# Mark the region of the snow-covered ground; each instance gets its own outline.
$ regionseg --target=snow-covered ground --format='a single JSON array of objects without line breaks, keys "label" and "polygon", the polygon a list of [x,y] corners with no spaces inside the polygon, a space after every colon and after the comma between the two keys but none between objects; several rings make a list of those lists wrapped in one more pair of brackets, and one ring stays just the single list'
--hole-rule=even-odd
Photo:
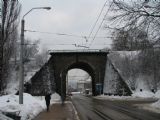
[{"label": "snow-covered ground", "polygon": [[[21,120],[30,120],[32,119],[38,114],[42,111],[46,109],[46,106],[44,96],[40,97],[34,97],[29,94],[25,93],[24,94],[24,104],[22,105],[19,104],[19,96],[13,94],[9,95],[1,96],[0,98],[0,120],[11,120],[9,119],[3,115],[1,113],[7,113],[5,112],[9,113],[13,113],[19,116],[21,116]],[[55,93],[56,94],[52,94],[51,99],[51,104],[58,102],[60,102],[60,97],[59,95]]]},{"label": "snow-covered ground", "polygon": [[159,112],[160,114],[160,90],[158,90],[155,94],[151,92],[147,91],[137,92],[133,93],[132,96],[117,96],[111,95],[113,96],[103,95],[97,96],[94,98],[99,99],[103,99],[114,100],[112,101],[117,100],[121,100],[128,101],[133,100],[131,101],[137,100],[135,101],[140,100],[148,100],[148,97],[151,101],[151,99],[156,100],[157,100],[156,102],[148,104],[143,104],[139,105],[140,107],[141,108],[154,111],[155,112]]},{"label": "snow-covered ground", "polygon": [[137,91],[132,94],[133,97],[142,98],[151,98],[155,97],[155,94],[152,92],[148,91],[144,91],[140,92],[141,91]]},{"label": "snow-covered ground", "polygon": [[140,92],[135,92],[133,95],[133,97],[144,98],[154,98],[158,99],[158,101],[154,103],[150,104],[146,104],[146,107],[145,104],[142,108],[148,109],[149,110],[158,111],[160,114],[160,90],[159,90],[154,94],[151,92],[146,91]]}]

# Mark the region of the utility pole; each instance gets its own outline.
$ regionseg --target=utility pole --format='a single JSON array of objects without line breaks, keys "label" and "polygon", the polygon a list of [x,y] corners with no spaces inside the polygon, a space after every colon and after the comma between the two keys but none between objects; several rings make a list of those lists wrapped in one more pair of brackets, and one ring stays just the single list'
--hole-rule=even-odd
[{"label": "utility pole", "polygon": [[3,29],[2,31],[3,27],[3,24],[2,26],[3,20],[3,5],[2,0],[1,1],[1,3],[0,8],[1,6],[0,11],[1,12],[0,16],[1,14],[0,19],[1,17],[0,24],[0,94],[2,90],[2,69],[3,65],[2,67],[3,63],[3,47],[2,43],[3,39],[3,31],[2,33]]},{"label": "utility pole", "polygon": [[157,62],[158,64],[158,59],[157,54],[158,56],[157,52],[159,49],[158,48],[160,47],[155,47],[157,46],[153,47],[153,53],[154,61],[153,59],[154,65],[154,92],[158,91],[157,90],[157,64],[158,66]]},{"label": "utility pole", "polygon": [[25,19],[24,21],[25,16],[29,14],[32,10],[39,9],[44,9],[49,10],[52,8],[48,7],[36,7],[31,9],[25,14],[24,15],[22,18],[21,23],[21,45],[20,49],[21,47],[20,52],[20,73],[19,88],[19,104],[23,104],[23,98],[24,86],[23,82],[24,84],[24,59],[23,61],[24,53],[24,35],[25,23]]},{"label": "utility pole", "polygon": [[19,104],[23,104],[23,98],[24,84],[23,86],[24,80],[24,66],[23,62],[24,64],[23,60],[24,54],[23,55],[24,51],[23,53],[24,49],[23,51],[24,47],[24,26],[25,22],[23,18],[21,21],[21,45],[20,49],[21,47],[20,51],[21,55],[20,53],[20,74],[19,89]]}]

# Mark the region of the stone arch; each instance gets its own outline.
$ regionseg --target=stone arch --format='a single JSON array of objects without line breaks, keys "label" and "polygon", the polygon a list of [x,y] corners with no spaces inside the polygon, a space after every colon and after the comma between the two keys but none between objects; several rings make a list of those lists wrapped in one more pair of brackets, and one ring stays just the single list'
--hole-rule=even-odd
[{"label": "stone arch", "polygon": [[66,76],[68,71],[72,69],[79,68],[77,69],[81,69],[85,71],[91,76],[92,80],[92,87],[93,95],[96,95],[94,94],[95,92],[95,80],[96,76],[94,68],[88,63],[84,62],[77,62],[73,63],[69,65],[65,68],[64,69],[62,72],[62,73],[59,74],[64,74],[64,76],[62,80],[64,83],[62,84],[64,84],[63,88],[65,88],[64,91],[65,93],[66,87],[65,89],[66,83]]}]

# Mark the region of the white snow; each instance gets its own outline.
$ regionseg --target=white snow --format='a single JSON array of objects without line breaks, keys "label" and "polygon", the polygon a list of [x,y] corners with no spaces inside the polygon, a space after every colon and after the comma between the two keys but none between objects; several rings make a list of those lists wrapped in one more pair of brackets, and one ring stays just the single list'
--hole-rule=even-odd
[{"label": "white snow", "polygon": [[[44,96],[42,97],[34,97],[29,94],[25,93],[24,94],[24,104],[22,105],[19,104],[19,96],[13,94],[9,95],[1,96],[0,99],[0,111],[5,112],[15,113],[16,115],[21,116],[21,120],[30,120],[32,119],[38,114],[42,111],[46,109],[46,106]],[[56,103],[54,102],[60,101],[60,99],[59,95],[55,93],[51,97],[51,104]]]},{"label": "white snow", "polygon": [[160,98],[160,90],[159,90],[155,93],[155,97]]},{"label": "white snow", "polygon": [[[137,55],[141,52],[139,51],[116,51],[120,56],[124,58],[129,56],[131,58],[129,59],[134,59],[136,56]],[[114,52],[115,52],[115,51],[114,50]]]},{"label": "white snow", "polygon": [[14,120],[4,115],[0,112],[0,120]]},{"label": "white snow", "polygon": [[101,99],[114,100],[112,101],[117,100],[130,100],[134,98],[130,96],[118,96],[110,95],[112,96],[105,95],[102,95],[94,97],[97,99]]},{"label": "white snow", "polygon": [[148,98],[155,100],[159,99],[157,102],[145,104],[137,104],[136,106],[140,107],[138,108],[149,110],[155,112],[160,113],[160,90],[158,90],[155,94],[149,91],[145,91],[139,92],[141,91],[136,91],[136,92],[131,95],[133,96],[117,96],[111,95],[113,96],[103,95],[97,96],[94,98],[99,99],[103,99],[103,100],[105,99],[114,101],[117,100],[129,101],[140,100],[140,101],[142,100],[146,101],[144,100],[148,100]]},{"label": "white snow", "polygon": [[151,103],[151,107],[152,107],[156,108],[160,110],[160,100],[158,100],[158,101],[152,104]]},{"label": "white snow", "polygon": [[155,94],[149,91],[141,91],[143,92],[139,91],[137,91],[131,95],[134,97],[138,97],[147,98],[151,98],[155,97]]},{"label": "white snow", "polygon": [[[113,69],[112,66],[113,65],[115,69],[116,69],[123,80],[128,86],[132,92],[135,90],[141,89],[146,90],[151,90],[154,86],[154,75],[152,74],[146,74],[141,71],[141,65],[139,61],[138,54],[139,56],[140,51],[113,51],[108,54],[107,59],[105,75],[104,84],[104,93],[108,93],[111,91],[107,91],[112,89],[113,93],[114,92],[114,85],[116,85],[116,72],[112,72],[115,71],[111,69]],[[110,84],[113,85],[113,87],[111,86],[107,86],[109,81]],[[158,82],[157,85],[158,87]]]},{"label": "white snow", "polygon": [[13,80],[15,81],[10,81],[7,86],[7,89],[4,91],[8,94],[14,94],[18,91],[19,85],[18,81]]},{"label": "white snow", "polygon": [[158,90],[155,95],[155,97],[159,98],[159,100],[156,102],[152,104],[151,105],[151,106],[156,108],[160,110],[160,94],[160,90]]},{"label": "white snow", "polygon": [[73,95],[80,94],[82,93],[80,92],[71,92]]}]

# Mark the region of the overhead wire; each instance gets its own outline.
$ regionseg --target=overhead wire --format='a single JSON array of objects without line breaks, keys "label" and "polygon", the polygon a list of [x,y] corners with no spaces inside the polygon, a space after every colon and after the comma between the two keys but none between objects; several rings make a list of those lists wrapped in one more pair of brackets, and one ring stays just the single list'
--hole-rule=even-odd
[{"label": "overhead wire", "polygon": [[53,34],[63,36],[67,36],[78,37],[82,37],[80,38],[84,37],[84,36],[72,34],[60,33],[46,32],[39,31],[35,30],[24,30],[28,32],[33,32],[47,34]]},{"label": "overhead wire", "polygon": [[106,36],[100,36],[96,37],[104,21],[106,16],[107,16],[108,13],[113,3],[113,1],[111,4],[109,8],[104,16],[104,19],[103,17],[102,21],[99,26],[94,36],[95,37],[91,37],[91,35],[93,32],[100,18],[100,16],[101,16],[104,9],[106,5],[107,1],[108,0],[106,0],[103,6],[102,7],[102,8],[93,26],[90,33],[89,33],[88,37],[86,36],[72,34],[60,33],[46,32],[39,31],[33,30],[24,30],[28,32],[33,32],[47,34],[53,34],[61,36],[75,37],[82,38],[86,40],[86,42],[88,42],[89,37],[90,38],[93,38],[91,42],[88,47],[86,45],[87,43],[84,45],[87,47],[85,48],[89,48],[92,44],[95,39],[96,38],[112,38],[114,37]]},{"label": "overhead wire", "polygon": [[101,28],[104,21],[113,3],[114,2],[112,2],[109,7],[104,16],[96,32],[90,44],[89,43],[89,48],[93,43],[93,42],[95,39],[100,29]]},{"label": "overhead wire", "polygon": [[106,0],[106,1],[103,6],[94,24],[90,32],[88,37],[86,38],[90,38],[90,37],[93,32],[93,31],[95,28],[100,18],[100,16],[101,16],[104,9],[108,0]]},{"label": "overhead wire", "polygon": [[[73,34],[61,33],[60,33],[46,32],[34,30],[24,30],[27,32],[39,33],[46,34],[52,34],[60,36],[64,36],[75,37],[86,39],[86,36]],[[98,36],[95,38],[111,38],[111,36]],[[92,38],[94,37],[89,37]]]}]

